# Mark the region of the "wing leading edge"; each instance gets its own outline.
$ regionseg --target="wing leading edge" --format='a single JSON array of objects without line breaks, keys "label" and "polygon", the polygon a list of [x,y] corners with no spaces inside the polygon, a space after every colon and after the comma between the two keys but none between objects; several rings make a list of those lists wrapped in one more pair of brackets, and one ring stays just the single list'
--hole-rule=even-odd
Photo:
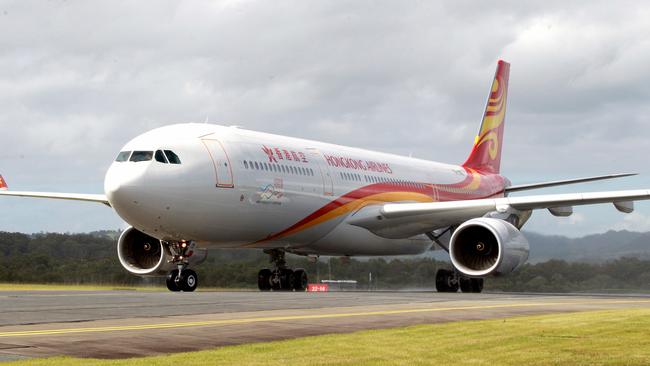
[{"label": "wing leading edge", "polygon": [[572,206],[608,203],[613,203],[617,210],[627,213],[633,212],[633,201],[650,199],[650,190],[626,190],[601,192],[542,195],[442,202],[421,203],[386,204],[379,206],[369,206],[362,209],[357,212],[347,220],[349,224],[365,228],[378,235],[389,238],[405,238],[453,225],[459,224],[470,219],[483,216],[490,212],[506,212],[510,209],[525,211],[539,209],[547,209],[556,216],[569,216],[572,211]]},{"label": "wing leading edge", "polygon": [[46,192],[17,191],[4,190],[0,190],[0,196],[30,197],[41,198],[59,199],[66,200],[71,200],[91,202],[95,202],[104,204],[110,207],[110,203],[104,194],[90,194],[68,193]]},{"label": "wing leading edge", "polygon": [[106,196],[102,194],[87,194],[69,193],[47,192],[17,191],[8,190],[8,187],[4,178],[0,174],[0,196],[30,197],[39,198],[45,198],[67,200],[71,200],[102,203],[110,207],[110,204]]},{"label": "wing leading edge", "polygon": [[621,173],[617,174],[612,174],[588,177],[554,181],[550,181],[538,183],[516,185],[510,186],[505,188],[505,192],[508,193],[526,190],[545,188],[558,186],[572,184],[590,182],[611,179],[633,176],[638,175],[638,173]]}]

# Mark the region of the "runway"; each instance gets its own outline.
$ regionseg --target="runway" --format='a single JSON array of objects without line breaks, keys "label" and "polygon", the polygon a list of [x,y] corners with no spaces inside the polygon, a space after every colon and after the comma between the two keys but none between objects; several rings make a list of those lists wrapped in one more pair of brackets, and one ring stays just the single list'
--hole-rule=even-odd
[{"label": "runway", "polygon": [[220,346],[285,339],[313,335],[349,332],[360,330],[475,319],[497,318],[533,314],[640,307],[650,307],[650,296],[479,294],[446,294],[431,292],[347,292],[311,293],[207,292],[185,293],[130,291],[16,291],[0,293],[0,360],[61,355],[100,358],[122,358],[206,349]]}]

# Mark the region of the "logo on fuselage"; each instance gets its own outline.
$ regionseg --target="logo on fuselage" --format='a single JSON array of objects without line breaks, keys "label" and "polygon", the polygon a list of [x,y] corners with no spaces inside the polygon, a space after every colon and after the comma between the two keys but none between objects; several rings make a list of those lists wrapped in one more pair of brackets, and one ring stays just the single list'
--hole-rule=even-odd
[{"label": "logo on fuselage", "polygon": [[282,148],[278,147],[274,147],[270,148],[264,145],[262,147],[263,152],[267,155],[270,163],[277,163],[281,160],[294,161],[294,162],[309,163],[306,156],[302,151],[298,151],[289,149],[289,150]]},{"label": "logo on fuselage", "polygon": [[257,197],[256,203],[273,204],[282,204],[283,198],[284,197],[283,180],[280,178],[275,178],[273,184],[269,184],[261,186],[257,192]]}]

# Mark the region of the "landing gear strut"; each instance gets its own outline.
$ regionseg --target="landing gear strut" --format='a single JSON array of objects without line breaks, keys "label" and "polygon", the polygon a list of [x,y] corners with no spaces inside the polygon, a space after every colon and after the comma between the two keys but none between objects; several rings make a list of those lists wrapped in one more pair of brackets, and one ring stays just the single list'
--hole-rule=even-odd
[{"label": "landing gear strut", "polygon": [[270,256],[270,261],[274,264],[274,269],[265,268],[259,271],[258,276],[258,288],[262,291],[290,291],[303,292],[307,289],[308,279],[305,269],[297,269],[293,270],[286,267],[285,252],[279,249],[271,249],[263,251]]},{"label": "landing gear strut", "polygon": [[464,293],[480,293],[483,288],[483,278],[473,278],[465,277],[452,270],[441,269],[436,272],[436,288],[438,292],[456,292],[460,289]]},{"label": "landing gear strut", "polygon": [[194,251],[195,243],[182,240],[179,242],[168,243],[168,247],[172,255],[172,259],[169,262],[176,265],[177,269],[173,270],[167,275],[166,282],[167,288],[171,291],[177,292],[178,291],[191,292],[197,289],[198,283],[198,277],[195,271],[186,268],[189,263],[188,258],[192,256]]}]

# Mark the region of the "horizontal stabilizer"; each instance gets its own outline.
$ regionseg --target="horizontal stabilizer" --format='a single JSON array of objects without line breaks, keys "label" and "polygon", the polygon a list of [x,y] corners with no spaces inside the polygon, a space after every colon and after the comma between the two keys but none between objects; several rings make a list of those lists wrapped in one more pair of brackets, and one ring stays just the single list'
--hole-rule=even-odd
[{"label": "horizontal stabilizer", "polygon": [[505,188],[505,192],[508,193],[526,190],[546,188],[551,187],[565,185],[588,182],[602,180],[633,176],[639,173],[622,173],[620,174],[613,174],[589,177],[571,179],[565,180],[551,181],[538,183],[510,186]]}]

